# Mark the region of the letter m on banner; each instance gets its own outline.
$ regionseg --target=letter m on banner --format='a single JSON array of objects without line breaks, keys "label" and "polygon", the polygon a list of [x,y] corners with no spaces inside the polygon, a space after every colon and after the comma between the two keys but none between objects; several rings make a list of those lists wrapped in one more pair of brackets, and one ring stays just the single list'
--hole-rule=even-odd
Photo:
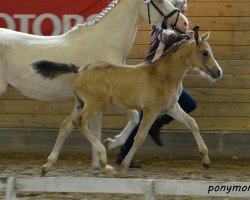
[{"label": "letter m on banner", "polygon": [[0,27],[33,34],[40,35],[58,35],[64,33],[77,24],[80,24],[93,19],[95,15],[101,12],[109,4],[110,0],[45,0],[0,0]]}]

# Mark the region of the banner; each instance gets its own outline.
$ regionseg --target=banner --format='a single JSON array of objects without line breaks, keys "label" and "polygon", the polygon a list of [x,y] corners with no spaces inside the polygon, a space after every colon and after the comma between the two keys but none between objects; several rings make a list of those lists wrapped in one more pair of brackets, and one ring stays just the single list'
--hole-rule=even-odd
[{"label": "banner", "polygon": [[77,24],[81,24],[94,18],[96,14],[100,13],[103,9],[107,7],[111,0],[0,0],[0,27],[33,34],[40,35],[58,35],[68,31]]}]

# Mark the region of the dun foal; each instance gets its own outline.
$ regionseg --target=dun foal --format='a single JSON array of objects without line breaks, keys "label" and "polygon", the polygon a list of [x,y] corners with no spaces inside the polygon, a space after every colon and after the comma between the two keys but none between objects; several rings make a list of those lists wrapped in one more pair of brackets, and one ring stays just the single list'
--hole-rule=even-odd
[{"label": "dun foal", "polygon": [[[96,150],[100,158],[100,166],[105,170],[111,170],[107,163],[106,150],[104,146],[91,132],[87,125],[90,118],[95,115],[103,111],[106,106],[110,103],[121,108],[134,109],[143,111],[143,118],[133,145],[130,151],[122,163],[122,169],[126,171],[134,155],[145,139],[149,129],[156,118],[160,114],[167,114],[186,125],[192,132],[195,138],[202,156],[202,163],[204,167],[208,167],[209,163],[208,150],[201,136],[195,120],[182,110],[178,103],[178,100],[182,90],[182,81],[188,69],[195,66],[214,79],[219,79],[223,72],[214,58],[210,47],[207,41],[210,33],[209,32],[200,37],[198,31],[195,32],[194,40],[184,41],[176,47],[175,51],[164,56],[159,60],[153,63],[142,63],[138,65],[124,66],[120,66],[105,62],[99,62],[87,65],[80,68],[73,65],[61,64],[48,61],[38,61],[33,64],[33,68],[44,77],[52,79],[62,74],[69,73],[76,73],[74,80],[75,104],[75,108],[69,117],[81,133],[89,140]],[[50,164],[48,159],[47,164],[43,166],[43,173],[46,173]]]}]

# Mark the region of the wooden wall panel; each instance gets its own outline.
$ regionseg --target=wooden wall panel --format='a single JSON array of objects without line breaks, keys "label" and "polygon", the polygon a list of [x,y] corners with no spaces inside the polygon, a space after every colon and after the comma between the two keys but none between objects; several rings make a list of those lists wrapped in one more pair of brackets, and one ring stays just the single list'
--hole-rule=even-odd
[{"label": "wooden wall panel", "polygon": [[[215,57],[223,69],[223,78],[216,83],[212,84],[200,77],[194,72],[190,71],[184,81],[184,85],[197,101],[198,108],[191,114],[197,122],[201,130],[234,131],[250,131],[250,14],[249,10],[250,4],[250,0],[189,0],[189,10],[188,15],[190,22],[190,27],[199,24],[203,33],[209,30],[212,32],[209,41],[212,47]],[[72,110],[74,105],[74,101],[62,102],[44,102],[30,99],[22,95],[10,87],[7,93],[0,97],[0,127],[9,128],[58,128],[60,124]],[[134,64],[142,62],[148,50],[150,37],[150,31],[151,27],[146,23],[142,23],[135,39],[134,45],[127,61],[128,64]],[[104,112],[103,125],[104,129],[120,129],[124,127],[127,121],[125,116],[109,108]],[[186,127],[175,121],[163,128],[174,130],[186,130]]]},{"label": "wooden wall panel", "polygon": [[[211,47],[213,52],[216,59],[226,59],[230,60],[235,59],[245,59],[249,60],[250,58],[250,46],[214,46],[212,45]],[[134,45],[130,53],[129,58],[133,58],[135,59],[144,57],[147,54],[149,45],[147,44],[145,45]]]},{"label": "wooden wall panel", "polygon": [[[211,35],[210,33],[209,41],[210,45],[214,45],[219,46],[223,45],[226,46],[230,44],[230,45],[235,46],[240,46],[238,45],[245,46],[250,45],[250,31],[212,31]],[[144,44],[148,44],[148,43],[150,39],[150,30],[146,30],[146,31],[141,30],[139,31],[138,31],[134,44],[137,45]],[[207,31],[201,31],[201,34],[205,33]]]}]

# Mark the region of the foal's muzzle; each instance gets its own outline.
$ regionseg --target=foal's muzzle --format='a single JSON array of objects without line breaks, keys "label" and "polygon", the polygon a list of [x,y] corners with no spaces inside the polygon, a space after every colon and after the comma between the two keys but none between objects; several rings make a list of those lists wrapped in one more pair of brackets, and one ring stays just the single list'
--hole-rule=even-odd
[{"label": "foal's muzzle", "polygon": [[215,68],[217,69],[213,70],[211,74],[212,78],[217,79],[221,78],[222,74],[222,73],[221,69],[219,69]]}]

